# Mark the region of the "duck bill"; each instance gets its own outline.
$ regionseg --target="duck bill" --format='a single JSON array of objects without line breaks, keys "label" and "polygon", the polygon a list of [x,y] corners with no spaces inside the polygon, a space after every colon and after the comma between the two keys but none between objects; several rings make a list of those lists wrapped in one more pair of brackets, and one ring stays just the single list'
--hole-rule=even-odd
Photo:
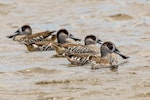
[{"label": "duck bill", "polygon": [[80,40],[82,39],[76,38],[71,34],[70,33],[69,38],[70,38],[76,41],[82,41]]},{"label": "duck bill", "polygon": [[104,42],[102,40],[98,39],[97,42],[98,44],[102,44]]},{"label": "duck bill", "polygon": [[114,51],[115,53],[119,55],[124,59],[128,59],[129,57],[124,55],[120,53],[120,51],[116,48]]},{"label": "duck bill", "polygon": [[21,34],[19,30],[19,28],[15,33],[7,36],[8,38],[12,38],[16,36]]}]

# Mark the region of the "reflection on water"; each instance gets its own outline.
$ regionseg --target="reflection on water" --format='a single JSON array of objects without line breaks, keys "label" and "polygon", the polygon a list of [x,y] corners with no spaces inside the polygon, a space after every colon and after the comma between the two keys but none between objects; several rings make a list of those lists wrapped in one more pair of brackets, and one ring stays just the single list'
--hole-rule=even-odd
[{"label": "reflection on water", "polygon": [[[91,99],[112,99],[110,98],[118,99],[122,98],[135,100],[140,99],[144,100],[150,98],[149,93],[150,83],[149,79],[150,75],[150,49],[149,45],[150,37],[149,32],[150,34],[150,16],[149,7],[150,1],[148,0],[96,0],[92,1],[88,0],[62,0],[58,1],[52,0],[23,0],[19,1],[15,0],[0,0],[0,21],[1,23],[0,40],[0,99],[5,100],[18,100],[22,99],[25,100],[29,99],[34,100],[63,100],[80,99],[84,100]],[[78,67],[71,66],[65,58],[57,58],[51,57],[56,53],[52,51],[48,52],[28,52],[25,46],[6,38],[7,35],[11,34],[19,27],[24,24],[29,24],[33,29],[33,33],[45,30],[57,30],[61,28],[66,28],[73,34],[80,37],[83,40],[86,35],[90,34],[94,34],[101,38],[104,41],[108,40],[114,42],[120,51],[130,56],[130,59],[124,64],[120,66],[117,73],[112,72],[108,69],[103,69],[94,71],[90,70],[90,66]],[[118,62],[124,62],[120,57]]]}]

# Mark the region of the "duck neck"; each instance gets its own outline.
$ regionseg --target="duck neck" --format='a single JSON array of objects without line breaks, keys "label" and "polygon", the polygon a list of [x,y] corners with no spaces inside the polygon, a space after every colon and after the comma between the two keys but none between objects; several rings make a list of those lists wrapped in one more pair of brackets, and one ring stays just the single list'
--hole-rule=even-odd
[{"label": "duck neck", "polygon": [[58,43],[64,44],[65,42],[66,44],[66,40],[63,38],[62,40],[62,38],[58,38]]},{"label": "duck neck", "polygon": [[95,42],[95,41],[88,39],[86,40],[85,41],[85,45],[97,44]]},{"label": "duck neck", "polygon": [[30,28],[29,28],[24,32],[22,32],[22,34],[29,35],[33,34],[32,33],[32,29]]},{"label": "duck neck", "polygon": [[106,48],[102,48],[101,53],[101,57],[105,57],[109,55],[110,54],[112,54],[112,52]]},{"label": "duck neck", "polygon": [[57,39],[58,43],[64,44],[65,43],[66,43],[67,36],[63,34],[59,34],[58,36],[57,34]]}]

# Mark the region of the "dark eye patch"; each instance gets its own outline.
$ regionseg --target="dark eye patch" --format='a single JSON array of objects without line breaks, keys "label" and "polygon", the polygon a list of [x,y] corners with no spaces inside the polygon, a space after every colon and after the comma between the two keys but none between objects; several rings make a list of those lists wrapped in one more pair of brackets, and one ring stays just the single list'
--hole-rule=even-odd
[{"label": "dark eye patch", "polygon": [[96,39],[96,37],[94,35],[90,35],[86,37],[87,38],[85,39],[90,38],[95,41]]},{"label": "dark eye patch", "polygon": [[111,43],[107,43],[107,47],[111,50],[113,49],[113,45]]},{"label": "dark eye patch", "polygon": [[25,31],[27,28],[27,26],[23,26],[25,27],[22,27],[22,31]]}]

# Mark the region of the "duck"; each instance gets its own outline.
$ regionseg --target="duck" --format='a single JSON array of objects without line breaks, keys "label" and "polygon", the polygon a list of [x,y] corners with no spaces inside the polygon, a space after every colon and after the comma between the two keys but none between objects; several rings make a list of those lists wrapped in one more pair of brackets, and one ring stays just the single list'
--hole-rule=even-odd
[{"label": "duck", "polygon": [[124,59],[128,59],[129,57],[122,54],[121,53],[114,44],[113,42],[107,41],[103,43],[100,48],[101,54],[102,55],[84,54],[72,54],[67,56],[68,61],[72,64],[75,65],[82,66],[88,64],[92,65],[91,66],[92,71],[93,70],[103,68],[118,68],[118,64],[117,55],[121,56]]},{"label": "duck", "polygon": [[83,45],[84,44],[79,44],[69,43],[65,44],[55,43],[51,45],[54,47],[57,54],[66,56],[68,55],[78,53],[76,54],[91,53],[95,54],[100,53],[99,50],[99,49],[96,45],[96,43],[101,44],[102,44],[102,42],[99,38],[94,35],[87,35],[84,40],[85,44]]},{"label": "duck", "polygon": [[24,25],[16,31],[15,34],[13,34],[6,37],[11,38],[13,38],[14,41],[18,41],[23,43],[26,44],[32,44],[36,42],[41,41],[45,39],[51,35],[51,34],[55,32],[56,31],[49,31],[49,30],[37,33],[33,34],[32,35],[32,30],[30,26],[28,25]]},{"label": "duck", "polygon": [[55,42],[56,38],[57,38],[56,35],[52,35],[51,38],[43,41],[37,42],[30,44],[26,44],[24,45],[28,48],[26,49],[31,52],[36,51],[50,51],[54,50],[54,49],[51,44],[51,43]]},{"label": "duck", "polygon": [[13,38],[14,41],[20,41],[21,38],[32,34],[32,28],[28,25],[24,25],[22,26],[13,33],[15,34],[8,35],[7,38]]},{"label": "duck", "polygon": [[[66,39],[70,38],[76,41],[82,41],[80,39],[76,38],[65,29],[61,29],[59,30],[58,30],[57,34],[52,34],[52,36],[50,40],[48,39],[47,39],[43,41],[37,42],[30,44],[25,44],[29,52],[30,51],[50,51],[54,50],[54,46],[53,48],[52,43],[55,43],[53,42],[63,44],[68,43],[72,43],[68,40]],[[54,41],[57,39],[57,42]]]}]

